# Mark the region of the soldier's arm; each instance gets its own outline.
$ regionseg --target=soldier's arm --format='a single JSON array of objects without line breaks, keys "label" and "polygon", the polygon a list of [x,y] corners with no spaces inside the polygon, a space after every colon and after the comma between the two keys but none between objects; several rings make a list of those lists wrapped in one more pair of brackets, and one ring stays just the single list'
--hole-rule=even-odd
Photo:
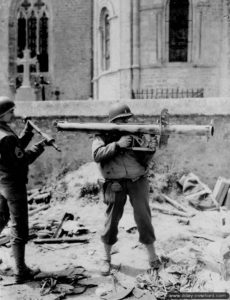
[{"label": "soldier's arm", "polygon": [[39,143],[35,145],[28,150],[24,151],[20,146],[16,137],[12,135],[13,136],[7,136],[2,139],[1,144],[1,157],[5,165],[9,166],[9,168],[15,167],[16,168],[20,167],[21,164],[25,164],[29,165],[30,164],[44,151],[44,146],[40,143]]},{"label": "soldier's arm", "polygon": [[34,162],[44,151],[44,142],[42,141],[40,142],[39,142],[35,144],[29,149],[25,151],[25,155],[27,163],[30,164]]},{"label": "soldier's arm", "polygon": [[30,128],[30,127],[26,125],[22,132],[21,133],[19,137],[20,143],[24,150],[26,148],[32,139],[34,135],[33,131],[32,133],[32,128]]},{"label": "soldier's arm", "polygon": [[101,162],[109,159],[116,155],[119,149],[117,142],[112,142],[106,145],[105,142],[102,137],[98,136],[97,135],[94,139],[92,146],[92,155],[95,162]]}]

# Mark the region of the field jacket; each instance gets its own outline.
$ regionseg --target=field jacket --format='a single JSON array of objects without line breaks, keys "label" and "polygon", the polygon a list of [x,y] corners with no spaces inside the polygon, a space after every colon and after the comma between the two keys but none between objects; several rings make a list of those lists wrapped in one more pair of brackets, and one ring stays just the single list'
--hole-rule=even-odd
[{"label": "field jacket", "polygon": [[[94,161],[98,163],[102,176],[106,179],[119,179],[126,178],[134,180],[142,176],[147,174],[148,170],[146,165],[141,162],[137,155],[133,150],[129,149],[121,149],[116,141],[121,137],[114,138],[114,141],[111,141],[111,136],[109,139],[105,136],[101,135],[96,135],[93,141],[92,148],[92,154]],[[142,157],[146,154],[142,153]]]},{"label": "field jacket", "polygon": [[24,131],[19,138],[10,127],[4,122],[0,122],[0,182],[11,182],[27,183],[28,179],[27,180],[28,170],[28,165],[32,163],[44,150],[44,147],[39,143],[35,145],[28,150],[25,149],[34,135],[31,131]]}]

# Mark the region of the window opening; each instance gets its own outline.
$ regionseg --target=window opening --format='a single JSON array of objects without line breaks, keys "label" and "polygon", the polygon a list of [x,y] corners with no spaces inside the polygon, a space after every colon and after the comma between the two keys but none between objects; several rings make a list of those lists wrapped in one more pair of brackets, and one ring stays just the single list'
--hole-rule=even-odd
[{"label": "window opening", "polygon": [[[28,49],[30,50],[30,58],[37,58],[37,63],[32,63],[30,66],[30,72],[49,72],[48,38],[49,40],[49,20],[47,12],[47,7],[43,1],[41,0],[32,1],[24,0],[21,4],[18,11],[17,26],[18,26],[17,45],[17,57],[22,59],[23,55],[23,50]],[[18,64],[17,69],[18,73],[23,73],[23,66]]]},{"label": "window opening", "polygon": [[169,5],[169,43],[168,48],[169,46],[169,62],[188,62],[188,44],[189,22],[189,0],[170,0]]},{"label": "window opening", "polygon": [[102,60],[101,58],[102,64],[102,69],[104,70],[108,70],[110,67],[110,58],[111,60],[110,53],[110,24],[109,13],[107,9],[105,7],[102,11],[101,18],[101,54]]}]

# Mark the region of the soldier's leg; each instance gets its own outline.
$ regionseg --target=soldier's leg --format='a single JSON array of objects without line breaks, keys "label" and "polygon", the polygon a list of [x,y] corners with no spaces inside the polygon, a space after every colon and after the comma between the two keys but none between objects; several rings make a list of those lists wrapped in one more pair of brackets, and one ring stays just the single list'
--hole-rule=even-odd
[{"label": "soldier's leg", "polygon": [[143,177],[138,180],[134,182],[130,181],[128,183],[128,192],[130,197],[130,201],[133,207],[134,211],[134,218],[136,222],[139,234],[139,241],[145,245],[147,252],[150,265],[154,261],[158,259],[155,249],[154,243],[156,239],[154,231],[151,220],[151,212],[149,204],[149,187],[148,178]]},{"label": "soldier's leg", "polygon": [[1,195],[0,196],[0,235],[2,231],[7,224],[9,220],[9,209],[7,204],[7,200]]},{"label": "soldier's leg", "polygon": [[13,184],[3,185],[3,189],[4,194],[3,195],[7,200],[8,205],[12,224],[11,229],[11,236],[12,234],[11,243],[13,245],[18,244],[22,245],[21,244],[25,245],[27,243],[28,239],[28,209],[27,196],[26,187],[24,186],[20,186]]},{"label": "soldier's leg", "polygon": [[31,277],[30,275],[34,272],[28,268],[25,263],[25,245],[28,239],[28,208],[26,186],[20,186],[13,184],[5,184],[0,186],[1,192],[7,200],[8,205],[12,224],[11,229],[11,240],[12,250],[15,261],[15,278],[17,283],[21,283],[25,281]]},{"label": "soldier's leg", "polygon": [[117,239],[118,229],[118,225],[121,218],[123,214],[124,208],[124,206],[126,202],[126,189],[125,184],[124,182],[121,186],[121,190],[116,192],[113,192],[113,199],[112,203],[108,203],[107,206],[105,214],[105,222],[104,229],[102,233],[101,238],[103,242],[104,243],[108,245],[112,245],[116,243]]},{"label": "soldier's leg", "polygon": [[[101,274],[105,276],[109,275],[111,266],[110,264],[111,262],[111,251],[112,245],[116,243],[117,239],[118,229],[118,225],[121,218],[123,214],[124,208],[124,206],[126,202],[126,193],[125,184],[122,184],[121,189],[120,191],[114,192],[113,197],[112,195],[113,199],[112,203],[108,203],[105,215],[106,217],[104,228],[101,237],[103,243],[104,249],[103,248],[104,253],[103,254],[101,270]],[[111,192],[110,190],[109,193]]]}]

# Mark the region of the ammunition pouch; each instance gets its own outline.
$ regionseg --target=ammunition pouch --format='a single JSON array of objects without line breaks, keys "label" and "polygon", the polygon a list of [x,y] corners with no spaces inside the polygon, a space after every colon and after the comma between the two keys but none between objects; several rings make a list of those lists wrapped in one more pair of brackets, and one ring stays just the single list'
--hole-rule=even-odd
[{"label": "ammunition pouch", "polygon": [[106,204],[111,204],[115,202],[116,197],[116,193],[122,191],[122,186],[118,181],[114,180],[105,180],[102,186],[103,203],[104,202]]}]

